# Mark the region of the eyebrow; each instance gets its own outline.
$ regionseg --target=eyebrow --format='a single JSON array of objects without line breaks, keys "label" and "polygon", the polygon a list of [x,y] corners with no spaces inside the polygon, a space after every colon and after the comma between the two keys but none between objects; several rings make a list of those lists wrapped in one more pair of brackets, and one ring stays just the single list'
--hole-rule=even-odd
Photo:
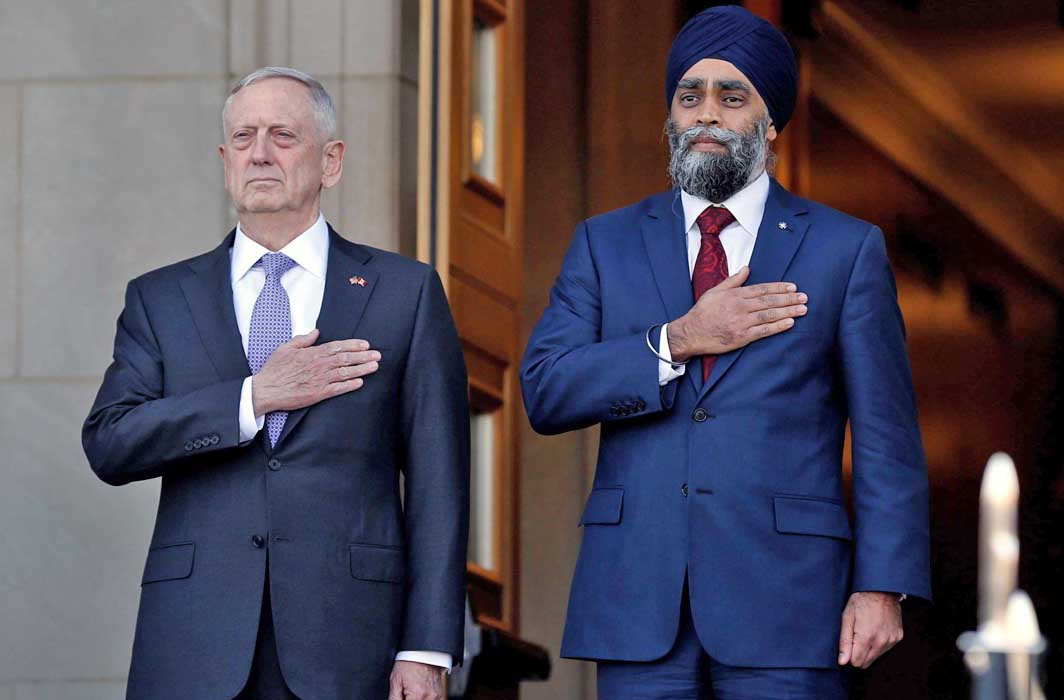
[{"label": "eyebrow", "polygon": [[749,86],[744,81],[731,79],[732,80],[716,80],[714,83],[715,90],[720,91],[740,91],[746,93],[750,93],[751,91]]},{"label": "eyebrow", "polygon": [[[271,132],[276,130],[283,129],[294,131],[298,130],[292,125],[284,122],[267,125],[266,130]],[[258,130],[258,126],[251,124],[238,124],[232,127],[231,132],[234,133],[239,130],[246,129]]]},{"label": "eyebrow", "polygon": [[[750,93],[751,89],[749,85],[741,80],[733,79],[719,79],[714,81],[713,86],[716,91],[738,91],[746,93]],[[677,85],[677,89],[689,89],[700,90],[705,89],[706,81],[701,78],[686,78],[680,80]]]}]

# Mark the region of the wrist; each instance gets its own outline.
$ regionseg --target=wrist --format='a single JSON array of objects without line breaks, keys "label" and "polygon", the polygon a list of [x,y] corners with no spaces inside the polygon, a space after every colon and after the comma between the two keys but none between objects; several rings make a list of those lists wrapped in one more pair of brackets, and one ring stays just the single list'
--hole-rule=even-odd
[{"label": "wrist", "polygon": [[669,323],[666,330],[667,334],[667,339],[670,353],[674,362],[679,363],[685,362],[695,354],[690,347],[684,323],[684,316]]},{"label": "wrist", "polygon": [[260,375],[253,375],[251,385],[251,394],[253,410],[256,417],[262,416],[268,413],[272,410],[268,404],[266,397],[267,392],[264,391],[261,382]]},{"label": "wrist", "polygon": [[868,591],[855,591],[854,594],[864,596],[868,598],[876,598],[885,602],[892,603],[900,603],[908,598],[908,594],[889,591],[870,590]]}]

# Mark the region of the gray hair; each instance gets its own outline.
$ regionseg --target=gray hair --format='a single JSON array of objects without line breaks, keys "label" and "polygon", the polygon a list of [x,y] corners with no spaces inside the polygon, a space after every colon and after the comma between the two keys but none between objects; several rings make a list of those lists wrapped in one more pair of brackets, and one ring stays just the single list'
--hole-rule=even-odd
[{"label": "gray hair", "polygon": [[[754,180],[764,170],[772,173],[777,160],[769,145],[767,135],[771,120],[766,114],[755,120],[746,133],[713,126],[692,126],[680,132],[671,118],[667,118],[665,130],[670,149],[669,174],[672,183],[687,192],[715,203],[722,202]],[[727,148],[728,154],[700,153],[692,150],[692,143],[699,137],[711,138]]]},{"label": "gray hair", "polygon": [[228,113],[235,95],[244,88],[254,83],[273,78],[283,78],[296,81],[309,88],[312,110],[322,143],[335,138],[337,127],[336,111],[332,98],[321,83],[307,73],[287,67],[264,67],[250,73],[236,83],[226,100],[222,110],[222,119],[223,135],[228,135]]}]

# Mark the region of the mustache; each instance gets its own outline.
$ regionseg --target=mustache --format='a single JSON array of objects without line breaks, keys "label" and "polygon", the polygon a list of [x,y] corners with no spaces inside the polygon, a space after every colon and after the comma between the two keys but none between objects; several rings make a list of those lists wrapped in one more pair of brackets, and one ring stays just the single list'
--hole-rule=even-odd
[{"label": "mustache", "polygon": [[674,150],[685,152],[689,151],[694,142],[701,140],[712,140],[726,147],[730,155],[734,157],[737,151],[742,145],[744,135],[739,132],[720,127],[695,125],[675,134]]}]

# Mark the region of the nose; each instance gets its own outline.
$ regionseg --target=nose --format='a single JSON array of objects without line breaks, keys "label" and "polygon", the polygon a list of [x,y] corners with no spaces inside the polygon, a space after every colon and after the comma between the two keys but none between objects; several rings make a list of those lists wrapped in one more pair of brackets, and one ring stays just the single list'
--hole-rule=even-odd
[{"label": "nose", "polygon": [[250,152],[250,157],[253,163],[257,165],[264,165],[272,162],[272,154],[269,145],[269,139],[264,135],[257,136]]},{"label": "nose", "polygon": [[701,109],[697,119],[698,126],[721,126],[719,109],[713,100],[708,99],[703,101]]}]

